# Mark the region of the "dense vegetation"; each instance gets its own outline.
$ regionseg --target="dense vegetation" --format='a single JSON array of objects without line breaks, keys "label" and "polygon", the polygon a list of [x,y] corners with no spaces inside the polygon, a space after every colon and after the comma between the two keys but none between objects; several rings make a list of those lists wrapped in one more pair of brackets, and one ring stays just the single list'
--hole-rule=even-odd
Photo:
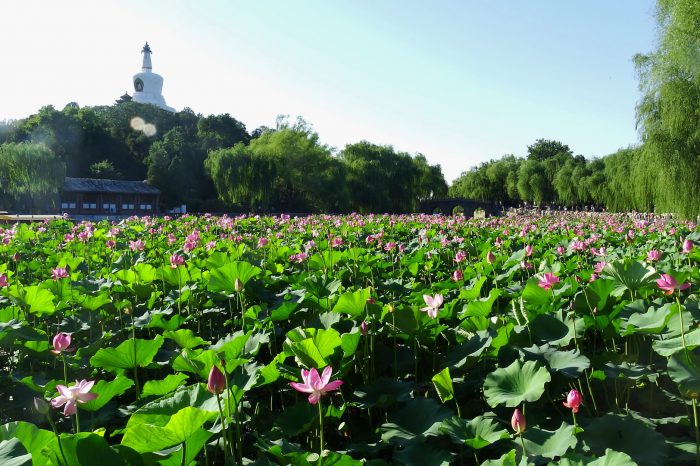
[{"label": "dense vegetation", "polygon": [[699,233],[695,224],[640,220],[621,215],[569,213],[565,216],[499,218],[479,220],[437,216],[191,217],[74,224],[65,220],[0,229],[0,457],[2,465],[113,465],[272,464],[358,466],[395,464],[425,466],[454,464],[473,465],[647,466],[693,464],[699,461],[697,399],[700,388]]},{"label": "dense vegetation", "polygon": [[[60,111],[48,106],[26,119],[0,124],[0,210],[52,211],[56,193],[62,183],[62,176],[139,180],[146,179],[161,190],[163,207],[188,204],[191,210],[330,212],[406,212],[415,210],[420,199],[446,194],[447,187],[439,165],[429,165],[424,156],[398,152],[389,146],[380,146],[364,142],[348,145],[337,154],[320,142],[317,134],[302,119],[292,124],[280,117],[274,129],[262,127],[249,134],[243,124],[227,114],[203,116],[186,109],[175,114],[153,106],[129,102],[121,102],[111,106],[79,108],[70,104]],[[25,179],[34,179],[43,188],[28,190]]]},{"label": "dense vegetation", "polygon": [[555,203],[565,206],[595,204],[614,211],[676,212],[688,218],[694,218],[700,214],[700,126],[700,30],[700,4],[695,0],[659,0],[657,8],[658,46],[652,54],[635,56],[643,96],[637,108],[638,121],[643,143],[591,161],[574,155],[568,147],[556,141],[541,140],[529,147],[526,159],[510,155],[480,165],[463,174],[451,187],[451,194],[480,199],[497,199],[507,204],[516,205],[523,201],[536,204]]}]

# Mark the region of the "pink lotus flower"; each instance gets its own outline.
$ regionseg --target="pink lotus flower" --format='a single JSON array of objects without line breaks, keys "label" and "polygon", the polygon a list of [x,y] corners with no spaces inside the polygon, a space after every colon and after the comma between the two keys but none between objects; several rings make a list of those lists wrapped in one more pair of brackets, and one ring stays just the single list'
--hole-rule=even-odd
[{"label": "pink lotus flower", "polygon": [[463,274],[461,270],[455,270],[452,275],[452,280],[456,282],[459,281],[463,280]]},{"label": "pink lotus flower", "polygon": [[0,288],[9,286],[8,285],[8,278],[6,274],[0,274]]},{"label": "pink lotus flower", "polygon": [[666,274],[661,274],[661,278],[657,279],[656,281],[658,288],[662,290],[666,295],[670,295],[677,289],[682,291],[687,289],[690,287],[690,283],[687,282],[681,285],[677,281],[673,276]]},{"label": "pink lotus flower", "polygon": [[65,351],[70,352],[75,349],[69,348],[71,341],[71,334],[63,332],[59,332],[59,333],[55,335],[52,341],[53,347],[54,349],[50,351],[57,355]]},{"label": "pink lotus flower", "polygon": [[576,414],[580,405],[582,404],[583,399],[581,394],[577,390],[573,389],[568,393],[567,397],[567,401],[563,403],[564,406],[571,409],[574,414]]},{"label": "pink lotus flower", "polygon": [[525,260],[524,260],[520,262],[520,268],[524,270],[531,269],[535,268],[534,267],[533,264]]},{"label": "pink lotus flower", "polygon": [[267,245],[269,241],[266,238],[262,237],[258,239],[257,245],[259,248],[263,247]]},{"label": "pink lotus flower", "polygon": [[513,413],[511,420],[511,425],[516,434],[520,434],[525,431],[526,427],[526,421],[525,417],[519,409],[520,408],[516,408]]},{"label": "pink lotus flower", "polygon": [[682,245],[682,249],[681,251],[682,253],[687,254],[691,252],[694,246],[693,242],[689,239],[685,239]]},{"label": "pink lotus flower", "polygon": [[438,314],[439,308],[443,303],[443,295],[437,293],[433,298],[429,295],[423,295],[423,299],[427,305],[426,307],[420,309],[421,312],[426,312],[432,318],[436,318]]},{"label": "pink lotus flower", "polygon": [[545,290],[549,290],[561,280],[552,273],[544,273],[538,284],[538,286]]},{"label": "pink lotus flower", "polygon": [[333,370],[331,366],[326,366],[321,376],[319,376],[317,369],[313,368],[309,371],[302,369],[301,372],[302,379],[304,383],[291,382],[290,386],[296,390],[303,393],[309,393],[308,401],[313,405],[317,404],[321,397],[331,391],[337,390],[343,384],[343,380],[336,380],[331,382],[330,379]]},{"label": "pink lotus flower", "polygon": [[558,246],[556,249],[557,254],[562,255],[564,254],[566,250],[565,249],[563,246]]},{"label": "pink lotus flower", "polygon": [[170,260],[171,268],[175,269],[179,266],[184,265],[185,261],[184,257],[178,254],[175,253],[170,256]]},{"label": "pink lotus flower", "polygon": [[95,382],[85,380],[77,381],[74,386],[68,387],[64,385],[57,385],[56,388],[60,395],[51,400],[51,405],[55,408],[65,405],[63,412],[65,416],[70,416],[76,413],[77,409],[77,403],[85,403],[95,399],[98,395],[93,393],[89,393]]},{"label": "pink lotus flower", "polygon": [[453,259],[455,263],[459,263],[464,261],[467,257],[466,253],[465,252],[460,250],[455,255],[454,259]]},{"label": "pink lotus flower", "polygon": [[533,246],[531,245],[526,245],[525,248],[525,253],[526,257],[530,257],[532,255],[533,251]]},{"label": "pink lotus flower", "polygon": [[145,243],[141,240],[140,239],[136,241],[130,241],[129,244],[130,249],[134,252],[139,251],[143,251],[145,247]]},{"label": "pink lotus flower", "polygon": [[607,262],[605,261],[599,261],[601,262],[597,262],[594,267],[594,271],[598,274],[602,273],[603,270],[607,264]]},{"label": "pink lotus flower", "polygon": [[210,371],[207,384],[207,388],[209,392],[216,395],[220,394],[224,391],[226,383],[225,376],[217,366],[213,365]]},{"label": "pink lotus flower", "polygon": [[343,243],[343,239],[339,237],[335,237],[332,241],[332,247],[338,247],[342,245]]},{"label": "pink lotus flower", "polygon": [[647,260],[651,262],[654,262],[660,260],[662,256],[661,252],[657,250],[649,250],[647,254]]},{"label": "pink lotus flower", "polygon": [[105,242],[105,246],[109,249],[111,249],[115,247],[116,243],[114,240],[110,239]]},{"label": "pink lotus flower", "polygon": [[57,267],[52,270],[52,278],[55,282],[56,281],[60,279],[67,278],[69,275],[66,269],[66,268],[61,267]]}]

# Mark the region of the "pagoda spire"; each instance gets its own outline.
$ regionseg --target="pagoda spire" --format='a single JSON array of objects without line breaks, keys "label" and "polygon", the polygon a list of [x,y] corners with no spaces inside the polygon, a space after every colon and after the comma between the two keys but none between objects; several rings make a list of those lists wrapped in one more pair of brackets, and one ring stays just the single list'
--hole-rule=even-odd
[{"label": "pagoda spire", "polygon": [[152,69],[151,58],[151,54],[152,52],[148,43],[147,41],[142,50],[143,55],[143,60],[142,71],[145,72],[150,72]]}]

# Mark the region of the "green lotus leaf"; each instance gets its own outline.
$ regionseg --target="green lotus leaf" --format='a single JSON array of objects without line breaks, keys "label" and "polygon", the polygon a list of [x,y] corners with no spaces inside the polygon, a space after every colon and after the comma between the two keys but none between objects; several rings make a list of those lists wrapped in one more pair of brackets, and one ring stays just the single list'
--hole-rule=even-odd
[{"label": "green lotus leaf", "polygon": [[393,445],[407,445],[413,442],[422,443],[426,437],[437,435],[442,421],[453,415],[452,411],[439,403],[433,398],[417,398],[406,404],[400,411],[390,414],[387,422],[381,426],[382,434],[382,440]]},{"label": "green lotus leaf", "polygon": [[117,375],[115,379],[111,381],[99,380],[93,387],[90,392],[98,395],[96,398],[85,403],[79,405],[79,408],[89,411],[96,411],[103,407],[114,397],[122,394],[135,383],[128,377],[121,375]]},{"label": "green lotus leaf", "polygon": [[245,261],[234,261],[212,271],[211,272],[208,283],[208,288],[213,291],[224,291],[230,293],[235,293],[235,280],[239,279],[243,286],[244,286],[253,278],[260,274],[261,269]]},{"label": "green lotus leaf", "polygon": [[121,443],[141,453],[158,451],[184,442],[198,431],[202,425],[213,417],[213,413],[192,407],[185,407],[176,412],[163,427],[151,424],[141,423],[127,428]]},{"label": "green lotus leaf", "polygon": [[592,453],[598,455],[605,455],[608,449],[626,453],[640,466],[653,466],[666,464],[667,448],[663,435],[644,425],[641,421],[628,417],[611,414],[606,414],[595,419],[585,427],[585,431],[579,436],[590,448]]},{"label": "green lotus leaf", "polygon": [[432,381],[437,391],[438,395],[440,399],[443,403],[450,400],[454,398],[454,389],[452,383],[452,378],[449,371],[449,367],[445,367],[442,371],[432,377]]},{"label": "green lotus leaf", "polygon": [[[395,452],[394,458],[398,464],[409,466],[449,466],[453,462],[454,455],[448,451],[429,444],[411,444],[404,448]],[[327,464],[324,460],[324,465]]]},{"label": "green lotus leaf", "polygon": [[528,455],[551,459],[562,456],[570,449],[573,449],[577,443],[577,438],[574,434],[574,426],[564,423],[555,431],[550,431],[534,427],[529,428],[524,432],[523,437]]},{"label": "green lotus leaf", "polygon": [[688,349],[693,349],[696,347],[700,346],[700,329],[697,328],[685,334],[684,337],[680,336],[673,338],[669,338],[662,340],[657,340],[653,342],[652,346],[655,352],[664,357],[668,357],[683,351],[684,350],[683,341],[683,337],[685,340],[685,344]]},{"label": "green lotus leaf", "polygon": [[602,275],[612,280],[614,284],[611,294],[618,297],[623,295],[627,291],[636,291],[654,284],[654,280],[659,277],[655,269],[640,262],[627,260],[625,261],[619,260],[607,264],[603,270]]},{"label": "green lotus leaf", "polygon": [[44,447],[50,443],[55,437],[54,433],[48,430],[40,429],[33,424],[22,421],[15,421],[0,426],[0,441],[16,439],[21,443],[24,448],[34,459],[34,464],[42,465],[45,464],[41,452]]},{"label": "green lotus leaf", "polygon": [[158,350],[163,343],[163,336],[157,335],[153,340],[135,339],[128,339],[115,348],[104,348],[99,350],[90,360],[91,366],[98,367],[111,371],[118,369],[131,369],[137,367],[144,367],[150,364]]},{"label": "green lotus leaf", "polygon": [[375,407],[386,409],[399,402],[407,402],[411,400],[411,393],[414,386],[412,383],[386,378],[379,378],[371,384],[356,389],[353,394],[353,403],[364,409]]},{"label": "green lotus leaf", "polygon": [[55,296],[50,290],[41,288],[38,286],[33,285],[31,286],[24,287],[22,295],[22,300],[28,307],[29,312],[39,316],[52,315],[56,310],[53,300],[54,300]]},{"label": "green lotus leaf", "polygon": [[453,417],[443,421],[440,431],[450,436],[451,440],[458,445],[466,445],[474,449],[481,449],[498,441],[498,440],[511,438],[509,432],[502,428],[500,424],[490,417],[480,416],[468,421],[458,417]]},{"label": "green lotus leaf", "polygon": [[47,460],[51,460],[45,464],[64,464],[64,456],[68,465],[128,466],[124,459],[111,447],[102,436],[92,433],[83,432],[73,435],[61,434],[60,447],[55,435],[42,451],[43,456]]},{"label": "green lotus leaf", "polygon": [[521,365],[520,361],[516,360],[509,367],[497,369],[486,377],[484,384],[484,395],[489,406],[494,407],[503,404],[507,407],[516,407],[525,402],[533,402],[538,400],[544,392],[546,383],[552,380],[549,372],[534,361],[528,361]]},{"label": "green lotus leaf", "polygon": [[537,307],[552,302],[552,292],[544,289],[538,286],[539,280],[533,277],[529,279],[522,293],[523,301],[528,304]]},{"label": "green lotus leaf", "polygon": [[685,396],[691,398],[696,398],[700,397],[700,349],[696,349],[687,353],[681,352],[674,354],[669,358],[667,367],[669,376],[678,386],[680,392]]},{"label": "green lotus leaf", "polygon": [[370,288],[364,288],[353,292],[347,292],[340,295],[337,302],[333,308],[333,312],[347,314],[352,318],[356,318],[364,313],[367,301],[370,296]]},{"label": "green lotus leaf", "polygon": [[190,349],[209,343],[195,334],[191,329],[180,329],[172,331],[166,331],[162,334],[164,338],[173,340],[179,346],[184,349]]},{"label": "green lotus leaf", "polygon": [[514,449],[503,455],[499,459],[495,459],[488,460],[482,463],[481,466],[528,466],[528,462],[525,457],[521,457],[520,461],[517,460],[517,455],[515,449]]},{"label": "green lotus leaf", "polygon": [[281,430],[287,437],[291,437],[307,431],[318,426],[318,409],[311,405],[304,396],[302,400],[293,405],[285,408],[283,412],[275,419],[275,426]]},{"label": "green lotus leaf", "polygon": [[477,358],[491,345],[492,339],[488,332],[480,332],[449,353],[443,360],[443,365],[456,368],[462,367],[471,358]]},{"label": "green lotus leaf", "polygon": [[169,375],[161,380],[149,380],[144,384],[141,395],[142,397],[155,396],[162,396],[173,392],[187,380],[188,376],[182,373]]},{"label": "green lotus leaf", "polygon": [[32,464],[32,455],[27,453],[26,449],[23,446],[18,439],[14,438],[12,439],[0,441],[0,463],[4,466],[28,466]]}]

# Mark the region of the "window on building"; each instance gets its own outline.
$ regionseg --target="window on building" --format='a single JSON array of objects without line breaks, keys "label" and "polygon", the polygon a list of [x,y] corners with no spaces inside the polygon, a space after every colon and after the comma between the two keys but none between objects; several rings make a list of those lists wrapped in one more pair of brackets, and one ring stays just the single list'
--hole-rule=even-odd
[{"label": "window on building", "polygon": [[125,210],[134,210],[134,204],[124,203],[122,205],[122,209]]},{"label": "window on building", "polygon": [[152,205],[150,204],[140,204],[140,210],[150,210],[152,209]]}]

